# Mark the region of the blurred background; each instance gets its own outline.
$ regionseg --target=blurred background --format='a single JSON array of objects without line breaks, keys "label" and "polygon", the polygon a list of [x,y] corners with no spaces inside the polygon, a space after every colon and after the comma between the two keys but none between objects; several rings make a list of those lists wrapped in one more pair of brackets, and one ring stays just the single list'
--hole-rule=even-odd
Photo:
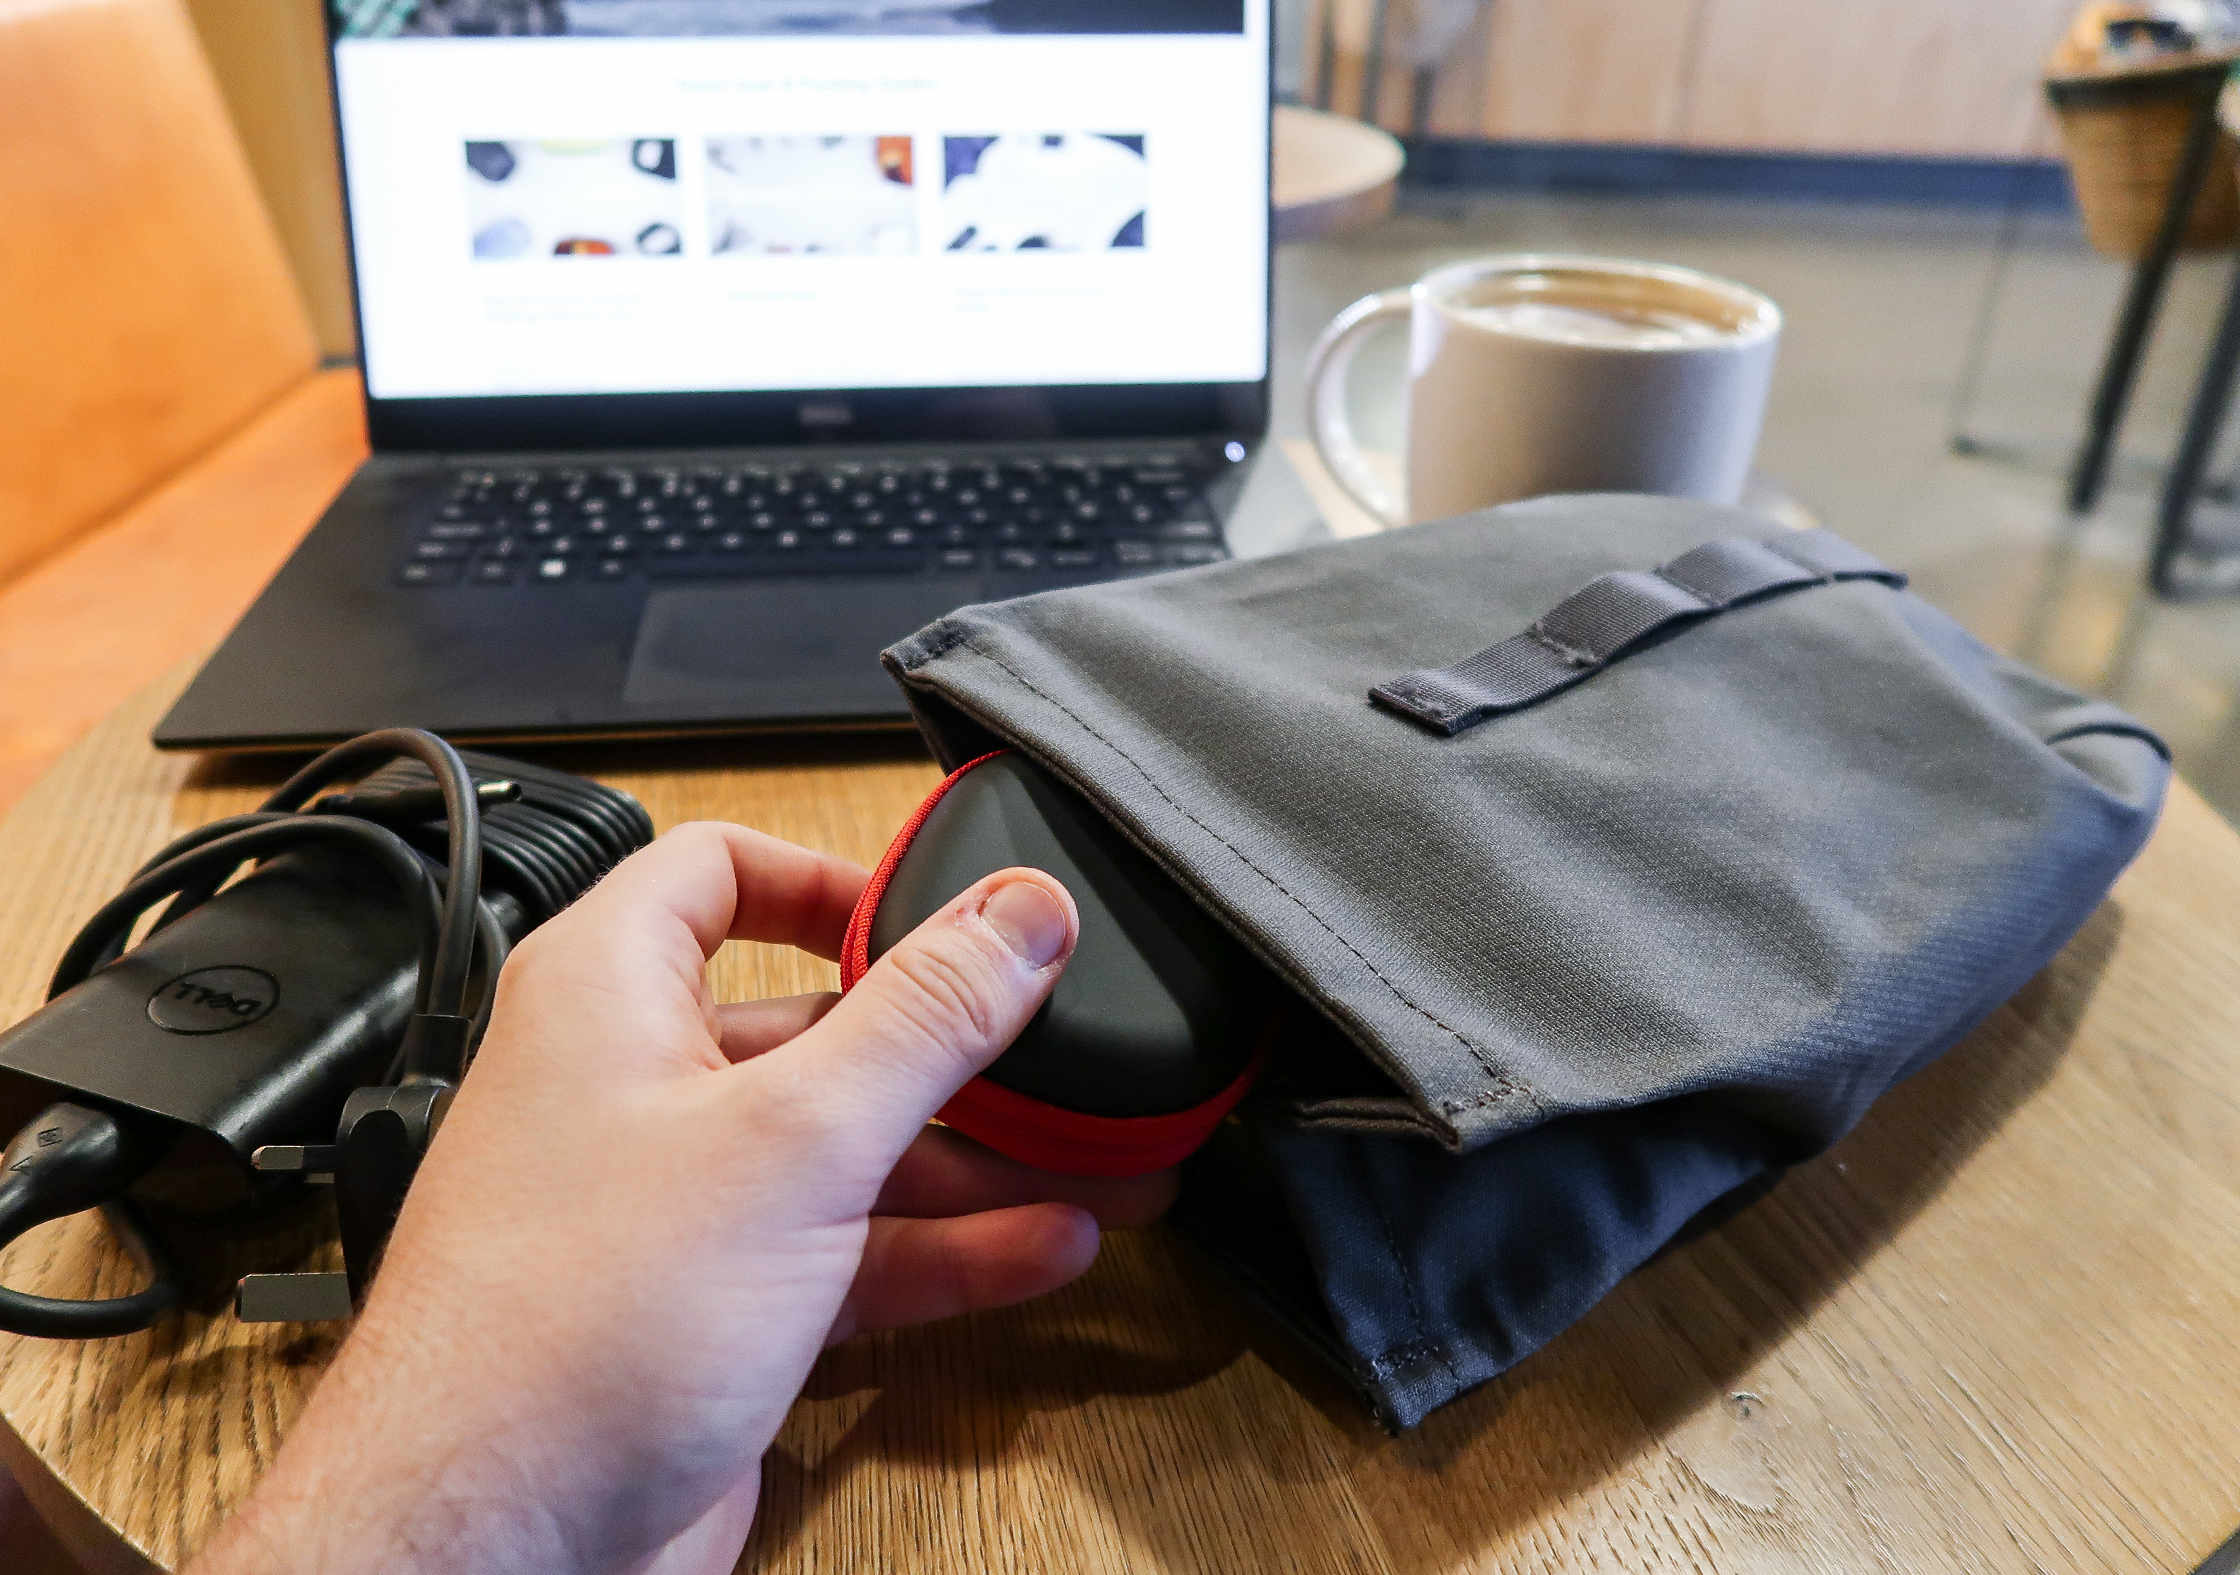
[{"label": "blurred background", "polygon": [[[1315,333],[1346,302],[1456,257],[1504,249],[1566,249],[1685,262],[1772,294],[1789,320],[1759,465],[1825,523],[1915,573],[1917,586],[1989,641],[2132,707],[2171,738],[2183,769],[2230,816],[2240,813],[2240,602],[2218,594],[2167,600],[2148,593],[2143,576],[2163,490],[2226,299],[2237,240],[2229,134],[2220,133],[2186,248],[2171,259],[2094,508],[2068,509],[2070,474],[2114,331],[2171,186],[2196,88],[2062,115],[2049,102],[2048,79],[2138,77],[2231,58],[2232,18],[2212,2],[2077,6],[2076,0],[1278,0],[1279,96],[1386,129],[1408,157],[1391,215],[1282,244],[1277,255],[1278,437],[1301,435],[1300,366]],[[329,359],[354,355],[319,15],[305,0],[189,0],[189,8]],[[1395,335],[1365,351],[1354,414],[1369,442],[1398,446],[1400,346]],[[2210,456],[2191,526],[2213,554],[2226,523],[2230,458]]]},{"label": "blurred background", "polygon": [[[2220,131],[2141,351],[2100,496],[2081,512],[2068,507],[2071,476],[2114,331],[2164,210],[2187,127],[2230,61],[2233,18],[2220,6],[2078,5],[2068,0],[1494,0],[1287,0],[1279,6],[1281,89],[1294,101],[1366,119],[1401,137],[1409,156],[1391,218],[1278,251],[1277,428],[1304,432],[1300,369],[1314,332],[1351,299],[1464,255],[1553,248],[1681,262],[1747,283],[1779,301],[1788,320],[1758,465],[1820,520],[1914,574],[1916,587],[1992,644],[2134,709],[2172,741],[2182,769],[2230,819],[2240,815],[2240,601],[2216,593],[2169,600],[2150,594],[2144,574],[2165,488],[2233,278],[2231,134]],[[1364,351],[1354,418],[1369,445],[1398,448],[1403,345],[1395,334]],[[2211,557],[2233,534],[2228,446],[2219,444],[2187,512],[2193,540]],[[2109,104],[2063,120],[2047,88],[2074,79],[2112,86]],[[2189,91],[2172,79],[2203,65]]]}]

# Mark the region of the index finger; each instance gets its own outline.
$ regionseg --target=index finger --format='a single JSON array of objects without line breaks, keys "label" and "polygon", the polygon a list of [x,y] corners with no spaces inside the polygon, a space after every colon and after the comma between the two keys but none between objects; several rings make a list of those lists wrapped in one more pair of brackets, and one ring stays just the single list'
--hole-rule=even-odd
[{"label": "index finger", "polygon": [[796,947],[837,961],[849,919],[869,875],[861,866],[731,823],[702,821],[677,826],[618,866],[576,906],[606,912],[623,925],[665,915],[684,924],[706,958],[727,939],[741,939]]}]

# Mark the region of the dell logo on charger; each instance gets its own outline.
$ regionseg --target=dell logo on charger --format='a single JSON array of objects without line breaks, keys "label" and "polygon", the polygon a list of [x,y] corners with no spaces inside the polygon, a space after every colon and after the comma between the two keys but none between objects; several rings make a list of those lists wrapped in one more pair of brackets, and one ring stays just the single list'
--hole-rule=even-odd
[{"label": "dell logo on charger", "polygon": [[160,986],[148,999],[147,1014],[155,1025],[169,1032],[188,1035],[205,1035],[226,1032],[259,1020],[276,1006],[279,992],[276,980],[263,970],[244,966],[215,966],[186,973]]}]

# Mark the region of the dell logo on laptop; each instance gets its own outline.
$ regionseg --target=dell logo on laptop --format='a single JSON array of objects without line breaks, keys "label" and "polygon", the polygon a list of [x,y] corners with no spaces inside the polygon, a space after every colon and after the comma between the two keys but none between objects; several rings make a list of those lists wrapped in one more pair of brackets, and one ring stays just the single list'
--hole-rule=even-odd
[{"label": "dell logo on laptop", "polygon": [[798,416],[801,426],[810,433],[831,432],[852,426],[855,421],[855,413],[851,405],[843,400],[825,400],[804,403],[798,407]]}]

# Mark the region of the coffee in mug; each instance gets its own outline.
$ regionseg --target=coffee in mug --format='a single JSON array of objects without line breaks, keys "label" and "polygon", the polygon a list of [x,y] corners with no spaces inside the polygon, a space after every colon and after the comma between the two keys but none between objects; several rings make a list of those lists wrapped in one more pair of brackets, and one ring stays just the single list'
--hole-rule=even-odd
[{"label": "coffee in mug", "polygon": [[[1310,430],[1324,463],[1349,494],[1388,524],[1403,524],[1549,493],[1596,491],[1653,492],[1732,504],[1741,498],[1760,430],[1782,319],[1773,301],[1739,284],[1670,265],[1576,256],[1519,254],[1468,261],[1435,270],[1411,287],[1368,296],[1339,314],[1314,347],[1307,370]],[[1410,322],[1406,417],[1406,499],[1397,499],[1364,460],[1345,413],[1346,378],[1356,351],[1372,328],[1404,315]]]}]

